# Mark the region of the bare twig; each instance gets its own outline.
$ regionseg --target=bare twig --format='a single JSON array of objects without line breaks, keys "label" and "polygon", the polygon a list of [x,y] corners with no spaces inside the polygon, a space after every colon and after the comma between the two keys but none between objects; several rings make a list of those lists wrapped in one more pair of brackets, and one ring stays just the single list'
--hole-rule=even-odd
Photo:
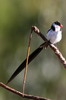
[{"label": "bare twig", "polygon": [[59,59],[64,66],[65,69],[66,67],[66,60],[63,56],[61,52],[59,50],[55,45],[51,44],[50,46]]},{"label": "bare twig", "polygon": [[23,86],[23,93],[24,93],[26,81],[27,74],[28,68],[28,63],[30,52],[30,46],[32,35],[32,30],[29,37],[28,45],[27,54],[26,61],[26,65],[24,73]]},{"label": "bare twig", "polygon": [[0,86],[13,93],[22,97],[22,98],[26,98],[34,100],[50,100],[50,99],[37,96],[30,95],[21,93],[21,92],[14,89],[8,86],[1,82],[0,81]]},{"label": "bare twig", "polygon": [[[66,60],[63,56],[62,54],[56,46],[48,42],[48,44],[50,47],[54,52],[57,56],[64,66],[66,69]],[[36,26],[32,26],[32,30],[38,35],[45,41],[48,41],[45,37]]]},{"label": "bare twig", "polygon": [[33,31],[38,35],[45,41],[48,41],[46,38],[40,31],[36,26],[32,26],[31,30]]}]

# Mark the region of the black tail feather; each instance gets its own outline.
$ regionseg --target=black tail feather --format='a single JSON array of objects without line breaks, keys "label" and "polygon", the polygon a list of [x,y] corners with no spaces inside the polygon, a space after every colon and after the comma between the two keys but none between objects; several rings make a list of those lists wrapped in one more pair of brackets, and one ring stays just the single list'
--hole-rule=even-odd
[{"label": "black tail feather", "polygon": [[[22,63],[16,70],[12,75],[8,81],[7,84],[13,80],[25,67],[26,65],[26,58]],[[30,54],[28,61],[29,64],[40,52],[41,52],[43,48],[46,43],[47,42],[43,43],[34,51],[34,52]]]}]

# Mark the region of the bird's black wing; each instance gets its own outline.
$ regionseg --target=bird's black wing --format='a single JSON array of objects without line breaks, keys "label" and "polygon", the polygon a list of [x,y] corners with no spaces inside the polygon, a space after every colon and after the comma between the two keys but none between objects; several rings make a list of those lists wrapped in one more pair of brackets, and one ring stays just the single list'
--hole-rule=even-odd
[{"label": "bird's black wing", "polygon": [[[22,63],[16,70],[12,75],[8,81],[7,84],[13,80],[26,66],[26,58]],[[34,52],[30,54],[28,61],[29,64],[40,52],[41,52],[43,48],[46,43],[47,42],[45,42],[41,44]]]}]

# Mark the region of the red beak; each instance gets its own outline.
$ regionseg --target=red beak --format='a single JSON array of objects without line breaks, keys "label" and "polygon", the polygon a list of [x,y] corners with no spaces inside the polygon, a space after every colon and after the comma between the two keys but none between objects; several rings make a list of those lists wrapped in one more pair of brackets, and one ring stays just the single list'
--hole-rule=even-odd
[{"label": "red beak", "polygon": [[60,26],[61,27],[63,27],[62,23]]}]

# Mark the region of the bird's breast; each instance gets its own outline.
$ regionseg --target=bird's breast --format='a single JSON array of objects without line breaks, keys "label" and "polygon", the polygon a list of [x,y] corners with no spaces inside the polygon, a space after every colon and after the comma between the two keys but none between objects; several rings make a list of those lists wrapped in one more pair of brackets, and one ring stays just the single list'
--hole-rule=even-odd
[{"label": "bird's breast", "polygon": [[50,42],[53,44],[56,44],[58,42],[62,39],[62,31],[54,32],[56,31],[49,31],[47,34],[47,39],[51,41]]}]

